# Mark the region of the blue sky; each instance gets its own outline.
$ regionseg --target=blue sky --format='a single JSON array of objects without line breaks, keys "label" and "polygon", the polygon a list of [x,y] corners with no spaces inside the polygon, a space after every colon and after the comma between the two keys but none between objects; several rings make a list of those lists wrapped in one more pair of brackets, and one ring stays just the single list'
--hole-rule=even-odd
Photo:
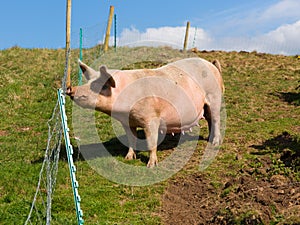
[{"label": "blue sky", "polygon": [[[144,40],[167,43],[169,42],[175,46],[180,46],[184,35],[184,28],[187,21],[191,21],[190,42],[189,47],[196,47],[200,49],[245,50],[256,50],[264,52],[290,54],[296,54],[300,52],[300,45],[298,40],[300,36],[300,0],[210,0],[172,0],[154,0],[150,1],[122,0],[72,0],[72,46],[76,46],[80,27],[84,28],[84,39],[86,36],[86,45],[92,45],[102,42],[110,5],[114,5],[117,16],[118,45],[125,45],[140,42]],[[1,4],[0,25],[1,29],[0,44],[0,49],[8,48],[16,45],[25,48],[63,48],[65,44],[65,22],[66,0],[55,0],[47,1],[30,0],[26,1],[5,1]]]}]

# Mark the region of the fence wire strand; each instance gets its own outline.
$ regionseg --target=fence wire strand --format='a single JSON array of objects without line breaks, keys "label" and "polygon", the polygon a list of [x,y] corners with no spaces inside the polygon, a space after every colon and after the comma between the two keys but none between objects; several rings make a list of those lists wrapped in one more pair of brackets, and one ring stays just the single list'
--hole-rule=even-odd
[{"label": "fence wire strand", "polygon": [[[44,158],[39,175],[39,178],[35,193],[28,216],[25,222],[25,225],[30,224],[45,224],[49,225],[51,222],[51,209],[54,190],[55,188],[58,169],[59,154],[61,149],[62,137],[62,131],[60,112],[59,105],[58,100],[53,110],[51,118],[47,121],[48,129],[48,135],[47,146],[45,151]],[[65,94],[66,88],[66,84],[68,73],[69,62],[70,54],[70,49],[68,49],[66,53],[66,62],[64,71],[64,75],[62,79],[62,88]]]}]

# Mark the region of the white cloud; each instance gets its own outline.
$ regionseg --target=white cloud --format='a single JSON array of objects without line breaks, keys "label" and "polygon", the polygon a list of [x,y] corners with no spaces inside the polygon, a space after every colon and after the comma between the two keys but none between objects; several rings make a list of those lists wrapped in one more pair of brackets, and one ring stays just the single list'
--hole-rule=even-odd
[{"label": "white cloud", "polygon": [[277,3],[273,5],[272,5],[263,12],[260,19],[265,20],[270,20],[288,18],[299,18],[300,5],[300,1],[298,0],[282,0]]},{"label": "white cloud", "polygon": [[300,53],[300,44],[299,40],[300,32],[300,20],[292,24],[283,25],[274,30],[271,31],[264,34],[251,37],[231,37],[217,38],[212,40],[212,44],[208,47],[211,49],[216,49],[230,51],[234,50],[239,51],[243,50],[246,51],[255,51],[276,54],[295,55]]},{"label": "white cloud", "polygon": [[260,38],[265,44],[265,46],[261,46],[262,51],[272,52],[286,54],[299,54],[300,52],[300,44],[299,40],[300,32],[300,20],[292,24],[283,25],[276,29],[264,35]]},{"label": "white cloud", "polygon": [[212,28],[208,28],[214,33],[214,36],[240,36],[242,35],[245,36],[261,35],[277,28],[285,24],[290,24],[294,23],[300,19],[300,0],[277,0],[276,4],[271,4],[262,1],[260,5],[258,2],[251,3],[250,0],[248,7],[242,6],[244,7],[238,8],[238,7],[231,12],[231,11],[226,12],[219,17],[212,21]]},{"label": "white cloud", "polygon": [[[258,36],[250,37],[219,37],[213,38],[209,33],[202,29],[191,27],[189,34],[189,41],[188,48],[196,47],[200,50],[218,50],[233,51],[233,50],[240,51],[242,50],[247,51],[254,51],[278,54],[283,54],[292,55],[300,53],[300,42],[298,41],[300,34],[300,20],[292,24],[283,25],[274,30]],[[173,46],[171,47],[182,49],[185,33],[185,27],[162,27],[158,28],[148,28],[144,33],[134,28],[128,29],[124,29],[118,39],[118,46]]]},{"label": "white cloud", "polygon": [[269,32],[266,36],[269,38],[273,38],[277,43],[282,43],[280,44],[287,43],[295,43],[299,42],[300,28],[300,20],[293,24],[284,25],[273,31]]},{"label": "white cloud", "polygon": [[[170,27],[148,28],[144,33],[134,28],[124,29],[118,39],[118,46],[137,46],[141,45],[148,46],[148,45],[155,46],[159,46],[166,45],[171,46],[177,48],[182,48],[184,40],[186,27]],[[189,48],[196,46],[202,45],[204,46],[208,44],[211,40],[208,34],[202,29],[191,27],[189,31]]]},{"label": "white cloud", "polygon": [[298,41],[300,34],[300,0],[279,0],[278,2],[272,5],[259,7],[238,13],[229,20],[225,21],[221,27],[221,31],[213,41],[211,48],[214,48],[226,50],[242,50],[251,51],[255,50],[263,52],[278,54],[285,54],[292,55],[300,53],[300,42]]}]

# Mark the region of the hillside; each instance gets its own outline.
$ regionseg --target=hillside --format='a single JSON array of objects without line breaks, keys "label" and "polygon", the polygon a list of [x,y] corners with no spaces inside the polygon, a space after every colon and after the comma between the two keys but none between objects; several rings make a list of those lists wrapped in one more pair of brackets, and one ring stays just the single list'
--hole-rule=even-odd
[{"label": "hillside", "polygon": [[[184,53],[168,48],[121,48],[98,58],[94,48],[84,50],[85,61],[97,68],[101,63],[110,67],[127,69],[159,66],[180,58],[198,56],[211,61],[216,58],[221,62],[226,91],[225,96],[227,117],[225,139],[220,151],[213,163],[204,171],[199,172],[199,162],[206,144],[207,126],[203,121],[197,148],[187,165],[178,173],[168,180],[151,186],[139,187],[131,187],[109,181],[92,169],[87,160],[81,159],[76,161],[77,173],[82,201],[81,205],[86,224],[175,224],[253,224],[299,224],[300,195],[300,92],[296,88],[300,79],[300,62],[297,57],[243,52],[212,52]],[[56,91],[59,87],[64,71],[65,50],[33,49],[13,48],[0,51],[0,116],[0,224],[23,224],[27,217],[33,198],[46,146],[48,133],[47,122],[56,103]],[[62,151],[57,182],[52,206],[53,224],[75,224],[76,220],[67,162]],[[99,134],[118,160],[138,166],[144,166],[148,156],[142,151],[134,162],[126,162],[123,158],[127,149],[116,139],[108,117],[100,113],[95,113]],[[158,154],[160,162],[171,153],[174,146],[173,140],[169,137],[163,143]],[[76,83],[78,69],[75,62],[78,51],[73,51],[72,56],[72,83]],[[67,117],[72,121],[72,103],[67,99]],[[77,147],[74,134],[71,142]]]}]

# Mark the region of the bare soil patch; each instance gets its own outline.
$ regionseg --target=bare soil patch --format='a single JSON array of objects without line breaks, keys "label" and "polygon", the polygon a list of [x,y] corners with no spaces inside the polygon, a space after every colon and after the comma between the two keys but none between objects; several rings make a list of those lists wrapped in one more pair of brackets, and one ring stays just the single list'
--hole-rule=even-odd
[{"label": "bare soil patch", "polygon": [[215,187],[205,175],[194,174],[184,178],[178,178],[170,183],[163,197],[163,203],[161,211],[164,224],[259,224],[280,224],[281,218],[285,218],[285,221],[291,221],[287,224],[300,224],[300,185],[286,177],[281,175],[273,175],[269,180],[265,179],[256,179],[245,171],[241,171],[241,175],[236,178],[225,178],[226,182],[219,187]]},{"label": "bare soil patch", "polygon": [[8,134],[8,132],[3,130],[0,130],[0,136],[7,136]]}]

